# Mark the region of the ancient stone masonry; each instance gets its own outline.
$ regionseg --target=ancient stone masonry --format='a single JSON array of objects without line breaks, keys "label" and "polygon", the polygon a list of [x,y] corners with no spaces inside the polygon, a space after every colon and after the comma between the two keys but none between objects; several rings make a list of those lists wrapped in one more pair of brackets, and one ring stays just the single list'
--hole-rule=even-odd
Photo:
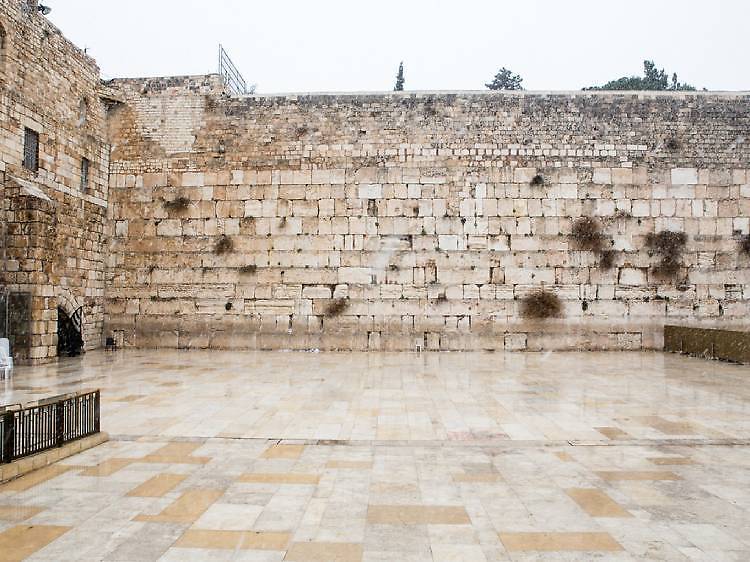
[{"label": "ancient stone masonry", "polygon": [[[109,119],[112,148],[110,183],[111,247],[107,283],[106,328],[128,346],[197,348],[448,350],[473,349],[648,349],[660,347],[664,323],[747,328],[750,309],[750,258],[739,250],[750,225],[750,95],[743,93],[418,93],[227,97],[216,76],[116,81],[111,85],[124,102]],[[541,291],[561,311],[551,318],[523,318],[524,299]]]},{"label": "ancient stone masonry", "polygon": [[[105,136],[105,106],[100,98],[103,90],[95,62],[63,37],[37,10],[35,1],[7,0],[0,4],[0,143],[0,240],[1,244],[0,293],[10,295],[8,303],[31,302],[23,311],[16,304],[9,317],[23,319],[24,330],[13,332],[13,322],[9,329],[16,359],[21,362],[42,362],[57,356],[57,307],[71,314],[83,306],[83,334],[87,348],[99,347],[102,338],[104,282],[105,226],[108,184],[109,148]],[[29,136],[38,138],[38,169],[23,165]],[[85,160],[88,166],[88,179],[82,178]]]}]

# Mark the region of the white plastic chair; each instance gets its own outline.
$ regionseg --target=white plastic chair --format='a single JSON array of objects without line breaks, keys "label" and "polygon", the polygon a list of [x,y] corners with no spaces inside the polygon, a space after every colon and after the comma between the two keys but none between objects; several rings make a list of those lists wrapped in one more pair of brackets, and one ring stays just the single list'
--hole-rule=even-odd
[{"label": "white plastic chair", "polygon": [[5,379],[9,376],[13,368],[13,359],[10,353],[10,343],[8,339],[4,338],[0,338],[0,379]]}]

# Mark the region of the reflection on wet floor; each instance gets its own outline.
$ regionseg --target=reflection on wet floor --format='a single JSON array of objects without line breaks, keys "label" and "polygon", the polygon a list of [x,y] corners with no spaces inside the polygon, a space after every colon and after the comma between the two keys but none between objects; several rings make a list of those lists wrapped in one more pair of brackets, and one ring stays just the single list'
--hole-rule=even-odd
[{"label": "reflection on wet floor", "polygon": [[99,352],[51,366],[17,369],[13,380],[1,385],[3,404],[95,387],[102,389],[102,427],[113,436],[111,442],[0,487],[0,559],[61,560],[320,560],[365,561],[623,560],[750,559],[750,386],[746,367],[654,353],[424,354],[123,351],[110,354]]}]

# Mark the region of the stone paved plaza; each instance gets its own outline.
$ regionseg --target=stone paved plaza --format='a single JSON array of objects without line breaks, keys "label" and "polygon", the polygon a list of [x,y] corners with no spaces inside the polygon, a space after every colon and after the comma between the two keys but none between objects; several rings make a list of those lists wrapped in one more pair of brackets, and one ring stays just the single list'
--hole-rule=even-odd
[{"label": "stone paved plaza", "polygon": [[464,562],[506,560],[746,560],[750,558],[750,390],[745,367],[657,353],[447,354],[348,354],[128,351],[113,353],[96,352],[52,366],[19,369],[2,394],[2,403],[21,402],[86,388],[102,388],[102,428],[111,434],[110,442],[0,487],[0,560],[203,560],[329,562]]}]

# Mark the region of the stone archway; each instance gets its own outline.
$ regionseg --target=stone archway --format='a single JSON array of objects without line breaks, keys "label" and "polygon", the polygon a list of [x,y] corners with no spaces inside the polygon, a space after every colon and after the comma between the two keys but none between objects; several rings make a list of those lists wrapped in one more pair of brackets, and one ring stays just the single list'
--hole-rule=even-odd
[{"label": "stone archway", "polygon": [[57,311],[58,315],[57,330],[58,341],[57,346],[57,351],[58,357],[70,357],[79,355],[83,351],[84,343],[83,337],[84,329],[83,303],[77,297],[64,287],[57,287]]}]

